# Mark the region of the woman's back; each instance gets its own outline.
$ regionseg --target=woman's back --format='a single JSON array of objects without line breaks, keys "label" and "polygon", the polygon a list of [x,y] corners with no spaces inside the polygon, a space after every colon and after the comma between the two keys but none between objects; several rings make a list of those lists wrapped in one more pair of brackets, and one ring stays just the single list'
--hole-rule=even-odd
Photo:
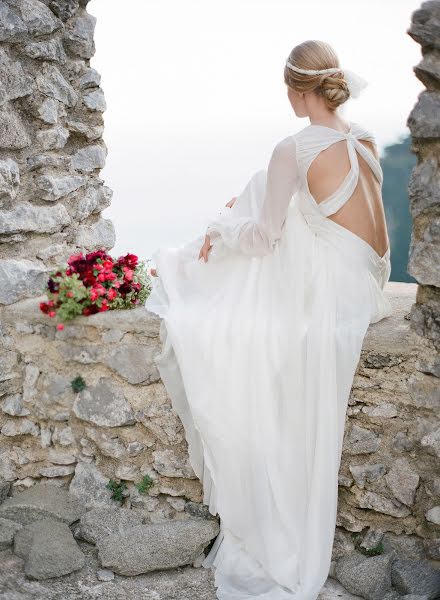
[{"label": "woman's back", "polygon": [[[350,196],[337,211],[326,216],[361,238],[372,247],[379,256],[383,256],[389,247],[389,241],[382,199],[381,181],[373,171],[371,167],[362,155],[356,150],[356,155],[359,173],[356,179],[356,184]],[[340,189],[349,174],[352,167],[348,151],[346,139],[341,139],[333,142],[319,153],[312,161],[307,171],[307,182],[310,193],[318,205],[322,202],[326,201]],[[357,140],[378,162],[379,158],[374,141],[363,139]],[[319,131],[325,135],[328,127],[322,127]],[[334,130],[336,134],[345,133]]]}]

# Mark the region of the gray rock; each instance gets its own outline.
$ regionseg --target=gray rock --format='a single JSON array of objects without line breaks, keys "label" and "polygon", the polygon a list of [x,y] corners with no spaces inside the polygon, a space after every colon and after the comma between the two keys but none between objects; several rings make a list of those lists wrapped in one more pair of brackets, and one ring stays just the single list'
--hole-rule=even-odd
[{"label": "gray rock", "polygon": [[60,27],[61,23],[45,5],[38,0],[20,0],[19,5],[21,16],[30,33],[35,36],[39,36],[49,34],[56,30]]},{"label": "gray rock", "polygon": [[417,138],[431,138],[440,137],[440,124],[437,117],[440,109],[440,97],[437,92],[427,90],[420,93],[418,97],[418,101],[412,110],[407,120],[407,124],[413,136]]},{"label": "gray rock", "polygon": [[[10,491],[11,485],[9,481],[7,481],[1,477],[0,478],[0,505],[8,496]],[[3,456],[0,456],[0,459],[3,459]]]},{"label": "gray rock", "polygon": [[111,498],[111,492],[106,487],[109,478],[104,477],[98,470],[94,464],[88,464],[79,462],[76,466],[75,475],[71,481],[69,490],[71,495],[79,501],[84,508],[109,507],[114,507],[114,502]]},{"label": "gray rock", "polygon": [[0,304],[11,304],[20,299],[41,294],[47,278],[48,270],[39,263],[25,259],[6,259],[0,261]]},{"label": "gray rock", "polygon": [[16,197],[20,181],[19,168],[16,162],[9,158],[0,161],[0,198],[14,199]]},{"label": "gray rock", "polygon": [[434,560],[440,561],[440,537],[432,539],[424,539],[424,548],[428,557]]},{"label": "gray rock", "polygon": [[424,558],[425,556],[423,540],[417,536],[413,535],[398,535],[391,532],[385,532],[382,539],[384,550],[384,552],[391,552],[392,550],[396,551],[397,555],[406,558],[412,558],[417,559]]},{"label": "gray rock", "polygon": [[157,524],[143,525],[131,529],[125,532],[110,535],[98,543],[99,552],[98,556],[103,567],[108,567],[118,574],[131,576],[161,569],[165,569],[192,564],[208,544],[219,532],[218,522],[202,519],[189,519],[180,521],[165,521]]},{"label": "gray rock", "polygon": [[[60,230],[64,226],[70,224],[71,219],[64,205],[60,204],[52,207],[38,206],[24,201],[16,205],[13,210],[7,211],[0,210],[0,233],[34,232],[45,233],[53,233]],[[29,261],[23,263],[23,259],[20,261],[16,260],[11,263],[11,269],[15,269],[17,263],[21,262],[24,271],[37,269],[37,273],[41,268],[40,263],[34,263]],[[8,276],[9,269],[7,265],[9,261],[5,261],[5,276]],[[11,282],[17,277],[11,272]]]},{"label": "gray rock", "polygon": [[42,175],[37,178],[36,181],[37,190],[40,197],[47,201],[54,201],[69,194],[83,186],[87,183],[87,178],[79,175],[69,176],[71,175],[63,176]]},{"label": "gray rock", "polygon": [[52,478],[59,477],[63,477],[71,474],[75,472],[75,465],[58,465],[57,466],[45,467],[41,468],[39,472],[43,477]]},{"label": "gray rock", "polygon": [[153,358],[158,350],[150,345],[122,344],[114,347],[105,363],[114,370],[131,384],[159,382],[160,377]]},{"label": "gray rock", "polygon": [[123,533],[127,531],[132,527],[136,527],[142,524],[142,519],[134,510],[115,507],[106,507],[104,508],[96,508],[89,511],[81,517],[79,529],[76,536],[88,542],[96,544],[110,534]]},{"label": "gray rock", "polygon": [[97,571],[96,575],[98,580],[104,582],[106,582],[113,581],[115,576],[113,572],[113,571],[106,569],[101,569]]},{"label": "gray rock", "polygon": [[13,437],[25,435],[30,435],[36,437],[39,435],[39,425],[33,421],[25,418],[20,419],[15,420],[9,419],[5,421],[1,429],[2,435],[9,437]]},{"label": "gray rock", "polygon": [[435,506],[426,511],[425,516],[428,521],[433,523],[437,525],[440,525],[440,506]]},{"label": "gray rock", "polygon": [[127,451],[124,445],[117,436],[111,437],[102,431],[91,428],[86,428],[87,437],[93,441],[103,455],[113,458],[120,459],[127,455]]},{"label": "gray rock", "polygon": [[101,137],[105,128],[101,125],[90,125],[86,123],[72,119],[67,119],[66,124],[69,129],[74,132],[85,136],[88,141],[92,141],[101,138]]},{"label": "gray rock", "polygon": [[58,68],[54,65],[48,63],[44,63],[41,71],[37,76],[37,85],[39,90],[45,95],[56,99],[70,107],[74,107],[78,100],[78,96],[73,88],[64,78]]},{"label": "gray rock", "polygon": [[431,48],[435,48],[440,49],[439,30],[439,12],[438,2],[432,1],[423,1],[421,8],[412,13],[412,22],[408,32],[411,37],[424,47],[427,46]]},{"label": "gray rock", "polygon": [[373,464],[349,465],[349,469],[352,474],[354,479],[359,488],[364,488],[366,482],[372,482],[376,481],[384,475],[386,471],[385,465],[378,463]]},{"label": "gray rock", "polygon": [[57,100],[53,98],[45,98],[42,103],[38,109],[38,115],[40,119],[49,124],[54,124],[58,123],[59,117],[59,107],[63,105]]},{"label": "gray rock", "polygon": [[5,49],[0,48],[0,104],[3,104],[7,101],[22,97],[31,94],[34,88],[33,81],[30,76],[25,74],[21,65],[20,62],[13,62],[10,58]]},{"label": "gray rock", "polygon": [[69,22],[66,29],[66,35],[64,43],[71,52],[83,58],[91,58],[95,52],[95,47],[93,38],[96,21],[96,18],[88,13],[84,12],[73,17]]},{"label": "gray rock", "polygon": [[14,537],[17,531],[19,531],[22,527],[22,525],[13,521],[8,519],[0,518],[0,551],[5,550],[13,544]]},{"label": "gray rock", "polygon": [[168,448],[163,450],[156,450],[152,453],[153,461],[153,465],[156,471],[162,475],[168,477],[180,477],[197,478],[190,464],[188,456],[182,453],[178,453],[174,449]]},{"label": "gray rock", "polygon": [[344,449],[348,454],[353,455],[376,452],[380,444],[380,437],[371,431],[359,426],[356,424],[352,424],[352,425],[347,433],[344,437]]},{"label": "gray rock", "polygon": [[7,414],[11,416],[26,416],[31,414],[29,410],[24,407],[21,394],[13,394],[15,395],[8,396],[2,401],[1,406],[2,411]]},{"label": "gray rock", "polygon": [[28,34],[28,28],[16,11],[11,8],[4,0],[0,4],[0,41],[5,42],[10,42],[15,43],[24,40]]},{"label": "gray rock", "polygon": [[52,441],[59,444],[63,446],[69,446],[73,444],[75,440],[73,434],[71,427],[60,427],[56,426],[53,433],[52,437]]},{"label": "gray rock", "polygon": [[67,524],[50,519],[43,519],[25,526],[15,535],[14,544],[14,552],[25,561],[24,567],[26,575],[30,578],[39,580],[62,576],[82,568],[85,563],[85,557],[76,542]]},{"label": "gray rock", "polygon": [[5,106],[0,109],[0,148],[15,150],[26,148],[31,144],[31,139],[22,119],[12,108]]},{"label": "gray rock", "polygon": [[399,557],[394,561],[391,572],[392,582],[395,588],[402,594],[415,594],[427,596],[429,600],[439,598],[440,594],[440,569],[434,567],[427,560],[418,560],[406,559]]},{"label": "gray rock", "polygon": [[0,506],[0,517],[9,519],[24,524],[28,524],[38,520],[49,518],[61,521],[70,524],[79,519],[84,511],[80,503],[74,498],[70,496],[66,490],[51,485],[43,484],[36,484],[26,490],[7,498]]},{"label": "gray rock", "polygon": [[357,498],[359,506],[362,508],[366,508],[396,517],[405,517],[412,513],[410,510],[396,499],[392,500],[370,490],[365,490]]},{"label": "gray rock", "polygon": [[413,232],[410,247],[410,255],[408,265],[408,272],[416,278],[419,283],[440,287],[440,275],[437,268],[438,261],[440,260],[440,218],[432,217],[423,234],[423,238],[416,241]]},{"label": "gray rock", "polygon": [[101,81],[101,76],[96,70],[92,68],[88,68],[85,73],[81,77],[79,82],[81,89],[91,88],[99,86]]},{"label": "gray rock", "polygon": [[79,0],[49,0],[49,6],[54,13],[64,22],[70,19],[74,15],[75,15],[79,7]]},{"label": "gray rock", "polygon": [[71,163],[74,169],[85,173],[93,171],[96,169],[101,169],[105,166],[105,162],[107,151],[102,145],[91,145],[80,149],[72,156]]},{"label": "gray rock", "polygon": [[114,427],[133,424],[136,422],[133,411],[126,399],[121,389],[116,386],[111,378],[106,377],[102,377],[96,385],[88,386],[77,395],[73,406],[73,411],[78,418],[95,424],[102,427]]},{"label": "gray rock", "polygon": [[44,130],[38,132],[36,136],[37,142],[41,145],[44,150],[50,150],[63,148],[66,144],[70,134],[69,130],[60,125],[58,125],[52,128]]},{"label": "gray rock", "polygon": [[408,191],[410,200],[410,207],[413,218],[415,218],[425,210],[440,203],[440,175],[437,169],[437,164],[434,158],[427,157],[417,165],[413,169],[408,187]]},{"label": "gray rock", "polygon": [[53,463],[61,465],[70,465],[76,462],[76,457],[72,454],[54,449],[55,448],[50,448],[48,452],[48,460]]},{"label": "gray rock", "polygon": [[438,429],[424,436],[421,440],[421,445],[425,447],[433,454],[440,458],[440,427]]},{"label": "gray rock", "polygon": [[57,62],[64,64],[67,58],[62,43],[58,38],[39,42],[30,42],[24,45],[22,52],[31,58],[40,60]]},{"label": "gray rock", "polygon": [[414,472],[406,459],[402,458],[398,458],[393,461],[391,469],[384,477],[389,488],[397,499],[408,506],[414,505],[416,493],[419,484],[420,478],[418,474]]},{"label": "gray rock", "polygon": [[68,169],[70,164],[70,157],[66,156],[59,156],[43,154],[39,154],[37,155],[29,156],[26,161],[30,171],[50,167],[61,168]]},{"label": "gray rock", "polygon": [[91,251],[102,248],[109,249],[113,247],[116,241],[114,226],[110,219],[99,218],[97,221],[91,224],[81,224],[77,229],[77,233],[75,241],[75,245],[79,248]]},{"label": "gray rock", "polygon": [[357,552],[343,557],[337,560],[335,570],[337,578],[349,592],[359,595],[367,600],[383,600],[385,594],[391,590],[391,566],[394,558],[394,554],[380,555],[371,557],[367,557]]},{"label": "gray rock", "polygon": [[97,112],[104,112],[107,108],[104,94],[102,89],[97,89],[85,94],[84,94],[82,99],[84,104],[89,110]]},{"label": "gray rock", "polygon": [[95,187],[89,187],[85,189],[84,194],[76,203],[75,219],[79,221],[83,220],[92,214],[98,214],[110,205],[112,194],[111,190],[106,186],[99,186]]},{"label": "gray rock", "polygon": [[407,384],[414,405],[418,407],[423,407],[437,411],[440,410],[440,387],[438,378],[432,375],[427,375],[419,373],[413,373],[409,378]]},{"label": "gray rock", "polygon": [[377,406],[366,406],[362,407],[362,411],[370,417],[388,418],[392,418],[398,415],[398,411],[397,407],[393,404],[388,402],[382,404]]},{"label": "gray rock", "polygon": [[399,431],[396,435],[393,440],[393,446],[396,450],[403,451],[409,451],[413,449],[414,444],[407,435],[403,432]]}]

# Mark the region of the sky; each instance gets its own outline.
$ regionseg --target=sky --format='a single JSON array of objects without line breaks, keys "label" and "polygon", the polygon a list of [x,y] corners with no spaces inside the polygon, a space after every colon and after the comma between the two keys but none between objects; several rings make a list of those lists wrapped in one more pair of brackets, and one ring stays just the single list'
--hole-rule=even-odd
[{"label": "sky", "polygon": [[116,243],[110,253],[115,256],[129,252],[137,254],[141,260],[150,260],[156,248],[179,246],[204,233],[207,224],[230,199],[240,193],[254,172],[267,167],[273,148],[277,142],[308,125],[309,119],[296,117],[288,100],[283,75],[285,60],[294,46],[308,39],[321,39],[331,44],[339,56],[341,66],[356,71],[370,83],[359,98],[348,100],[341,112],[342,118],[360,123],[375,134],[381,154],[387,145],[396,142],[408,133],[407,117],[424,87],[414,75],[413,68],[421,59],[420,46],[407,34],[412,14],[420,5],[419,0],[309,0],[300,2],[294,0],[192,0],[90,0],[87,10],[97,18],[95,34],[96,51],[90,63],[100,74],[107,105],[104,115],[104,141],[108,149],[106,164],[100,176],[113,191],[112,205],[103,211],[103,217],[112,219],[116,232]]}]

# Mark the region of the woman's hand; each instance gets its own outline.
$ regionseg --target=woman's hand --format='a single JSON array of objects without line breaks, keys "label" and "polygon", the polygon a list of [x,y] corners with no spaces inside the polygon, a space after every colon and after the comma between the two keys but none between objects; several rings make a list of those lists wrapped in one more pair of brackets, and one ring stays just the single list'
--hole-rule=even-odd
[{"label": "woman's hand", "polygon": [[232,206],[236,200],[237,198],[238,197],[233,197],[231,201],[226,204],[225,206],[228,207],[232,208]]},{"label": "woman's hand", "polygon": [[199,257],[197,258],[203,258],[206,263],[208,260],[208,254],[212,246],[209,234],[205,236],[205,241],[199,253]]}]

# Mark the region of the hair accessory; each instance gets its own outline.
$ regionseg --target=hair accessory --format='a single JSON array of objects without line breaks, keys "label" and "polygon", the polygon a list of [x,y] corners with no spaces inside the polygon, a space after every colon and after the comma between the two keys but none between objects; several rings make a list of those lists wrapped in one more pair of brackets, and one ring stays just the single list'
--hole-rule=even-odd
[{"label": "hair accessory", "polygon": [[335,68],[337,67],[318,70],[308,69],[304,69],[294,66],[287,58],[286,63],[287,67],[299,73],[309,75],[316,75],[339,72],[343,73],[346,82],[350,93],[350,97],[355,98],[359,97],[360,93],[369,83],[361,76],[349,69]]}]

